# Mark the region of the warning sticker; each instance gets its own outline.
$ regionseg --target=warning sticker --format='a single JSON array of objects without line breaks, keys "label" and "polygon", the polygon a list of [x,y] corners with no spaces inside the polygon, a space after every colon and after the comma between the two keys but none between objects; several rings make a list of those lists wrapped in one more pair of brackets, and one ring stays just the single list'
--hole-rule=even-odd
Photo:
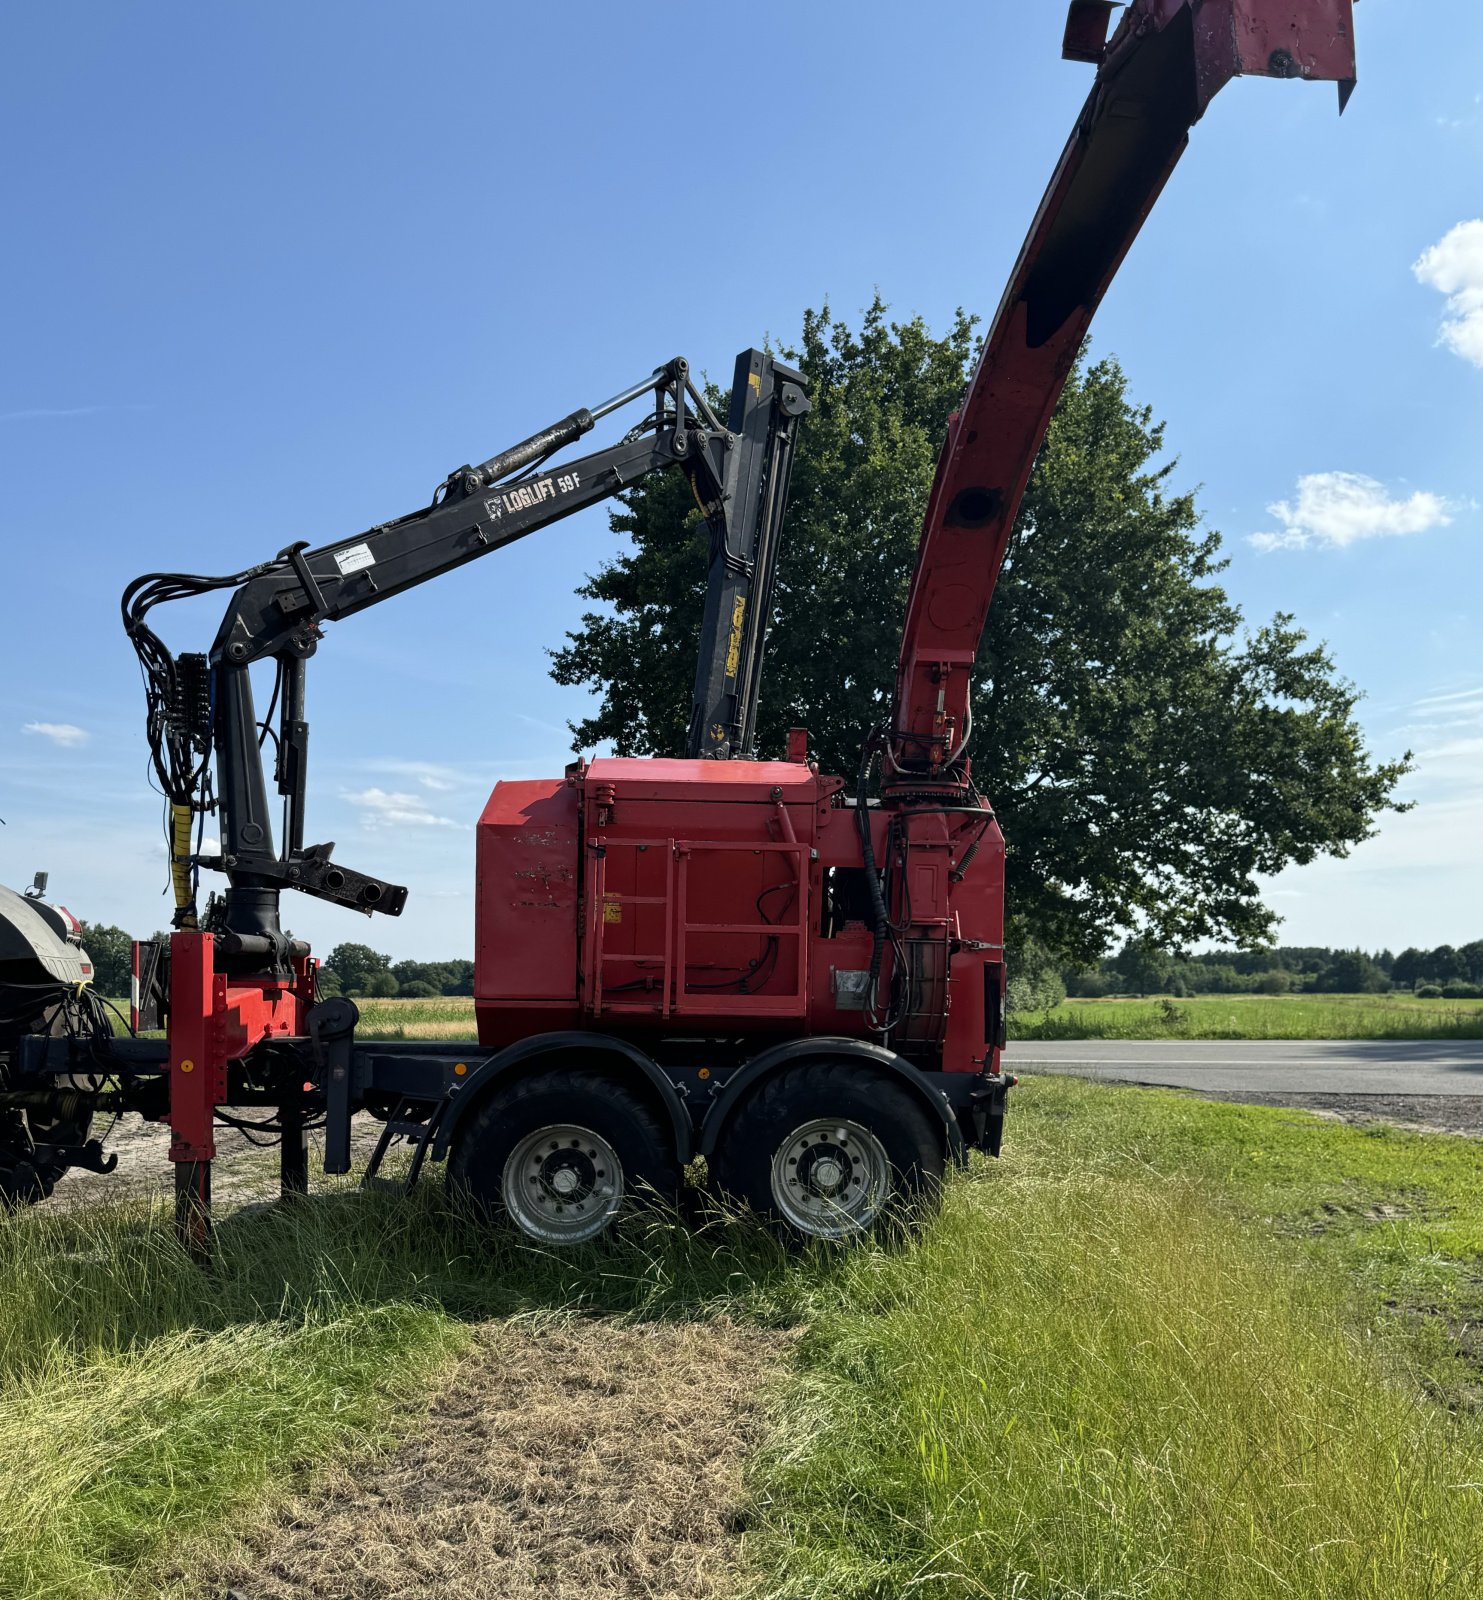
[{"label": "warning sticker", "polygon": [[603,920],[605,924],[622,923],[622,907],[621,900],[616,897],[605,896],[603,902]]},{"label": "warning sticker", "polygon": [[375,559],[368,545],[363,542],[334,552],[334,559],[341,574],[346,575],[375,564]]}]

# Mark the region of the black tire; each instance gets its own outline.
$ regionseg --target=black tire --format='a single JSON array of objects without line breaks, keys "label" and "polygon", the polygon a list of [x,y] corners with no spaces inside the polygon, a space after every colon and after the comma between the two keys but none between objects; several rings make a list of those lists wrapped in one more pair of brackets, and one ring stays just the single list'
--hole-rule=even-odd
[{"label": "black tire", "polygon": [[[672,1132],[643,1098],[612,1078],[581,1068],[551,1067],[495,1092],[457,1134],[449,1162],[448,1181],[456,1201],[484,1219],[501,1218],[521,1233],[548,1246],[575,1245],[604,1234],[618,1218],[655,1199],[673,1202],[681,1182]],[[591,1141],[567,1136],[551,1140],[549,1153],[540,1134],[591,1131]],[[506,1184],[521,1179],[514,1208],[509,1204]],[[506,1170],[523,1146],[527,1153],[518,1173]],[[616,1173],[603,1154],[604,1148],[617,1157]],[[571,1182],[570,1191],[557,1192],[557,1181]],[[616,1194],[603,1193],[616,1183]]]},{"label": "black tire", "polygon": [[15,1210],[48,1198],[66,1169],[54,1163],[34,1160],[18,1118],[0,1118],[0,1210]]},{"label": "black tire", "polygon": [[[48,1199],[69,1166],[53,1157],[37,1157],[32,1141],[53,1145],[80,1145],[88,1141],[93,1117],[87,1112],[67,1120],[36,1111],[28,1113],[0,1112],[0,1210],[13,1210]],[[62,1038],[77,1030],[81,1022],[77,1002],[70,1000],[61,1003],[49,1002],[29,1018],[10,1025],[0,1043],[0,1050],[9,1055],[21,1033],[31,1032]],[[0,1065],[0,1089],[29,1088],[59,1089],[67,1086],[72,1080],[13,1080],[9,1069]]]},{"label": "black tire", "polygon": [[[918,1226],[935,1210],[945,1170],[943,1130],[911,1091],[848,1060],[802,1062],[771,1077],[740,1106],[723,1132],[714,1162],[719,1189],[730,1202],[742,1204],[794,1241],[859,1237],[891,1223]],[[811,1185],[810,1174],[800,1169],[812,1159],[814,1174],[823,1160],[839,1173],[837,1188]],[[869,1135],[851,1150],[850,1138],[838,1141],[837,1134],[852,1127]],[[822,1129],[817,1139],[808,1131],[812,1123],[839,1123],[839,1129]]]}]

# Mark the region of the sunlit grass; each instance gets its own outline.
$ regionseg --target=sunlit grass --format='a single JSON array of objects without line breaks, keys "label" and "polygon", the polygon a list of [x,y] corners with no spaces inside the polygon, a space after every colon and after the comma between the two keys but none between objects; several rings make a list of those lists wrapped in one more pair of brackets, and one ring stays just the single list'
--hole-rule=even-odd
[{"label": "sunlit grass", "polygon": [[451,1218],[437,1182],[405,1201],[331,1184],[302,1204],[244,1210],[223,1220],[216,1268],[202,1273],[174,1249],[164,1208],[148,1200],[0,1218],[0,1589],[6,1600],[143,1600],[191,1544],[258,1518],[330,1458],[367,1451],[416,1420],[425,1395],[466,1346],[469,1323],[506,1316],[595,1315],[697,1320],[717,1315],[805,1327],[797,1369],[775,1405],[772,1444],[752,1463],[745,1553],[758,1594],[804,1597],[984,1596],[1394,1600],[1473,1591],[1483,1575],[1483,1440],[1459,1343],[1477,1318],[1476,1260],[1483,1249],[1483,1194],[1477,1147],[1466,1141],[1342,1127],[1291,1113],[1048,1078],[1018,1088],[1005,1155],[952,1181],[943,1214],[919,1241],[789,1256],[767,1235],[732,1220],[637,1219],[614,1245],[555,1256]]},{"label": "sunlit grass", "polygon": [[1016,1014],[1010,1018],[1010,1038],[1023,1041],[1095,1039],[1274,1039],[1483,1039],[1483,1001],[1417,1000],[1409,996],[1313,996],[1273,997],[1243,996],[1204,996],[1181,998],[1070,1000],[1048,1011]]},{"label": "sunlit grass", "polygon": [[[838,1307],[820,1310],[804,1346],[805,1372],[779,1412],[777,1436],[752,1474],[762,1516],[752,1537],[765,1595],[867,1600],[896,1595],[1171,1600],[1393,1600],[1476,1592],[1483,1575],[1483,1434],[1473,1414],[1453,1414],[1421,1397],[1428,1374],[1406,1326],[1337,1274],[1319,1249],[1279,1240],[1240,1213],[1272,1198],[1260,1174],[1224,1196],[1209,1185],[1222,1160],[1275,1126],[1282,1113],[1190,1103],[1180,1141],[1163,1143],[1159,1117],[1174,1098],[1060,1082],[1033,1085],[1002,1168],[951,1186],[944,1215],[915,1252],[854,1256]],[[1363,1134],[1290,1118],[1289,1153],[1333,1141],[1336,1167],[1362,1170]],[[1246,1112],[1211,1129],[1206,1113]],[[1459,1180],[1471,1157],[1452,1142]]]}]

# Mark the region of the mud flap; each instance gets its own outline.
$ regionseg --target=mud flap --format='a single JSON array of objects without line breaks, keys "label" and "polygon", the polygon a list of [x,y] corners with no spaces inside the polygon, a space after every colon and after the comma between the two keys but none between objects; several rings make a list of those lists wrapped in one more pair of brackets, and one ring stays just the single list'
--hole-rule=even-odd
[{"label": "mud flap", "polygon": [[983,1077],[970,1096],[974,1146],[997,1158],[1000,1154],[1007,1111],[1008,1092],[1019,1080],[1011,1075],[994,1074]]}]

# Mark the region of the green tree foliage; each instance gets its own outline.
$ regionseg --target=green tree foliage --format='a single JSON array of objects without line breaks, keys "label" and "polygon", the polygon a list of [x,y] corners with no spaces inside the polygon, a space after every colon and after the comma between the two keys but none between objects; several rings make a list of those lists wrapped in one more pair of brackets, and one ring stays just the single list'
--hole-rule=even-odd
[{"label": "green tree foliage", "polygon": [[[961,398],[973,346],[973,321],[960,312],[946,338],[934,338],[920,319],[893,326],[877,299],[857,332],[824,312],[805,312],[800,348],[783,352],[807,374],[812,404],[796,454],[759,723],[759,743],[764,752],[780,753],[789,726],[808,726],[826,770],[855,771],[863,732],[885,714],[917,534],[948,417]],[[568,647],[555,653],[553,675],[559,683],[593,683],[605,695],[596,715],[573,727],[578,749],[610,740],[619,754],[683,754],[691,700],[709,546],[701,518],[685,481],[673,474],[641,484],[610,517],[613,529],[631,543],[578,591],[612,611],[589,612]]]},{"label": "green tree foliage", "polygon": [[1375,960],[1360,949],[1340,951],[1319,979],[1319,988],[1329,992],[1352,993],[1380,992],[1388,989],[1390,984],[1383,970]]},{"label": "green tree foliage", "polygon": [[359,943],[348,942],[336,945],[323,964],[325,969],[335,975],[341,986],[341,992],[347,995],[364,995],[378,992],[370,987],[372,981],[382,975],[391,980],[392,988],[387,992],[395,994],[395,981],[391,974],[389,957]]},{"label": "green tree foliage", "polygon": [[337,945],[322,965],[318,991],[324,996],[343,994],[354,996],[420,998],[473,995],[473,961],[462,959],[429,962],[406,959],[392,964],[389,957],[356,942]]},{"label": "green tree foliage", "polygon": [[1055,959],[1046,949],[1032,940],[1028,940],[1010,953],[1006,1008],[1010,1013],[1018,1013],[1047,1010],[1057,1005],[1066,998],[1067,988]]},{"label": "green tree foliage", "polygon": [[128,996],[131,990],[132,968],[132,936],[116,926],[92,924],[80,922],[82,945],[94,967],[93,986],[100,994],[112,998]]},{"label": "green tree foliage", "polygon": [[1457,949],[1448,943],[1427,951],[1412,947],[1405,949],[1395,958],[1391,971],[1392,981],[1399,986],[1413,987],[1421,983],[1442,985],[1483,981],[1483,940],[1474,940]]},{"label": "green tree foliage", "polygon": [[[1172,493],[1162,425],[1130,398],[1118,363],[1102,359],[1073,375],[1036,465],[990,613],[975,683],[975,768],[1009,838],[1008,896],[1016,929],[1080,963],[1099,955],[1117,930],[1136,928],[1164,947],[1212,938],[1261,943],[1277,919],[1261,902],[1257,877],[1367,839],[1409,763],[1372,761],[1353,715],[1359,694],[1286,615],[1250,630],[1219,584],[1219,535],[1204,531],[1192,496]],[[805,312],[800,348],[784,352],[806,372],[814,405],[801,433],[759,719],[762,753],[779,753],[788,726],[806,725],[826,770],[854,774],[863,733],[885,715],[919,524],[948,414],[961,396],[973,350],[972,320],[960,313],[946,337],[934,338],[920,319],[892,324],[877,300],[856,330],[825,312]],[[619,753],[674,753],[683,749],[704,583],[705,535],[684,483],[669,477],[631,490],[611,524],[628,544],[580,590],[598,605],[553,659],[556,680],[601,688],[597,714],[572,727],[579,749],[609,740]]]},{"label": "green tree foliage", "polygon": [[1128,940],[1109,964],[1121,979],[1124,992],[1143,995],[1163,993],[1170,989],[1175,975],[1175,964],[1171,955],[1146,938]]}]

